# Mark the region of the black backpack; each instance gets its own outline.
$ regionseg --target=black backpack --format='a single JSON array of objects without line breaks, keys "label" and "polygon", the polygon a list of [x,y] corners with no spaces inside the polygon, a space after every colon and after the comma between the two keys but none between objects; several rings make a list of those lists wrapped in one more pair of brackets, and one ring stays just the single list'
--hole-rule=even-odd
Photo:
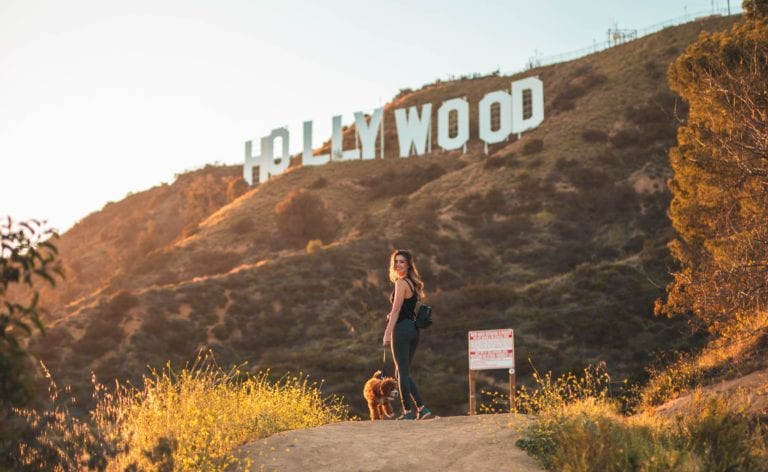
[{"label": "black backpack", "polygon": [[421,304],[416,312],[415,321],[416,328],[423,329],[430,327],[433,323],[432,318],[432,307],[428,305]]}]

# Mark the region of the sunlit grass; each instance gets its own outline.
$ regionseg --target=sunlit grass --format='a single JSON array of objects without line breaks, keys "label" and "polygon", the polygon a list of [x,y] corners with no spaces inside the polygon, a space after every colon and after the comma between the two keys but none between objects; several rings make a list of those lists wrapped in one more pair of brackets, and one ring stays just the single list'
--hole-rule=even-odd
[{"label": "sunlit grass", "polygon": [[109,391],[103,386],[95,384],[96,406],[87,422],[74,419],[65,405],[57,403],[55,397],[50,411],[41,414],[28,411],[24,413],[38,432],[35,440],[21,444],[22,458],[30,469],[66,470],[93,467],[109,470],[222,470],[239,462],[233,453],[234,448],[246,442],[286,430],[312,427],[348,419],[348,410],[337,398],[325,399],[316,384],[312,384],[302,375],[283,378],[275,382],[269,381],[267,372],[249,376],[236,369],[225,371],[215,364],[210,356],[199,357],[192,366],[175,372],[169,364],[162,372],[154,371],[144,379],[144,388],[122,385]]},{"label": "sunlit grass", "polygon": [[570,374],[553,380],[549,375],[535,377],[539,388],[521,392],[518,407],[520,411],[536,415],[517,444],[541,460],[546,469],[561,471],[691,471],[716,470],[753,471],[768,470],[768,444],[765,426],[747,413],[747,399],[738,402],[715,395],[697,394],[690,413],[668,418],[649,412],[627,417],[620,413],[621,405],[609,396],[610,379],[600,368],[585,370],[581,377]]},{"label": "sunlit grass", "polygon": [[755,317],[749,326],[735,326],[729,331],[729,335],[714,339],[696,355],[683,354],[678,356],[674,361],[661,368],[651,369],[651,376],[648,382],[641,390],[640,403],[643,408],[650,408],[662,404],[679,396],[692,388],[726,378],[742,376],[744,372],[765,368],[768,363],[762,353],[768,341],[768,322],[763,321],[761,312],[760,317]]}]

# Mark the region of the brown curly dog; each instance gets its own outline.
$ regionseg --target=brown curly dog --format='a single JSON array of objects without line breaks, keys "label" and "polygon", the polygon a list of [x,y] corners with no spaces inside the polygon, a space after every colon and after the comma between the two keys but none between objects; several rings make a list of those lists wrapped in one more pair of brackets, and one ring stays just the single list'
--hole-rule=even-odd
[{"label": "brown curly dog", "polygon": [[367,402],[371,420],[384,419],[392,418],[393,412],[390,402],[400,397],[397,388],[397,381],[393,378],[382,378],[382,371],[376,371],[370,379],[366,383],[363,391],[363,395]]}]

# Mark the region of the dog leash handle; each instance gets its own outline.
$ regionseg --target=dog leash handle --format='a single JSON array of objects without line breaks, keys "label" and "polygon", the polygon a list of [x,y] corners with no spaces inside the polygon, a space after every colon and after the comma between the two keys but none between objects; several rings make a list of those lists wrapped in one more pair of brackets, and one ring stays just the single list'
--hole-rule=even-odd
[{"label": "dog leash handle", "polygon": [[382,362],[382,366],[381,370],[382,374],[382,377],[386,377],[385,369],[386,363],[386,353],[387,351],[386,346],[383,346],[383,350],[382,355],[383,353]]}]

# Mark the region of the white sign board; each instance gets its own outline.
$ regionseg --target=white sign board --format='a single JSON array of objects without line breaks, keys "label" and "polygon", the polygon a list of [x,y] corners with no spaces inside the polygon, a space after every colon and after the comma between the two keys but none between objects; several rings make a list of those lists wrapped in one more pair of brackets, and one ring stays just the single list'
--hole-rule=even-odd
[{"label": "white sign board", "polygon": [[[543,82],[537,77],[530,77],[511,82],[509,91],[499,90],[487,93],[478,103],[478,136],[485,144],[485,152],[488,153],[488,145],[503,142],[512,134],[520,134],[539,126],[544,121],[544,107]],[[367,160],[376,159],[376,141],[379,140],[379,158],[384,158],[384,108],[378,107],[368,118],[360,111],[354,113],[355,119],[356,145],[355,149],[343,149],[342,115],[332,117],[331,153],[315,155],[313,149],[313,121],[303,122],[302,166],[323,165],[332,161]],[[243,177],[250,186],[254,183],[254,169],[258,167],[258,182],[262,183],[286,170],[290,163],[290,132],[286,126],[272,130],[271,134],[260,139],[245,142],[245,161],[243,169]],[[400,157],[405,158],[432,152],[432,103],[417,106],[395,109],[394,113]],[[465,153],[467,143],[470,138],[470,104],[465,97],[456,97],[444,101],[437,110],[437,144],[444,151],[462,149]],[[494,130],[492,123],[492,106],[499,105],[499,118],[498,129]],[[456,112],[456,136],[451,136],[449,118],[451,112]],[[524,94],[530,93],[530,113],[526,113]]]},{"label": "white sign board", "polygon": [[469,331],[468,336],[469,370],[475,370],[502,369],[514,369],[514,341],[512,329],[498,329],[497,330]]}]

